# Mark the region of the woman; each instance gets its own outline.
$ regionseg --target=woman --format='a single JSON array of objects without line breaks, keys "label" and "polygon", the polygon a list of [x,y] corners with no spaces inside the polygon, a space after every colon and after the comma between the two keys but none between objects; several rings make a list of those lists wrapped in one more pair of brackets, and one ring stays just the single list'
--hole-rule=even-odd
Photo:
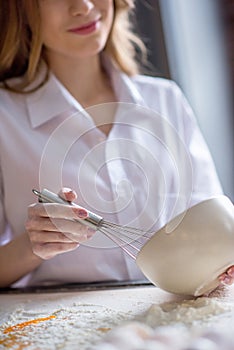
[{"label": "woman", "polygon": [[[128,14],[133,7],[133,0],[31,0],[6,2],[1,0],[0,79],[2,83],[0,92],[1,144],[0,241],[0,286],[4,287],[17,282],[15,286],[72,282],[139,279],[143,278],[134,261],[105,237],[99,236],[93,230],[73,221],[74,217],[85,218],[87,214],[85,209],[63,205],[35,203],[31,189],[47,187],[58,194],[69,201],[74,201],[77,195],[79,204],[98,213],[113,222],[157,230],[169,220],[171,216],[204,199],[222,192],[210,155],[195,122],[191,110],[177,86],[173,82],[161,79],[140,76],[134,52],[134,44],[143,45],[129,28]],[[219,278],[224,282],[232,283],[234,273],[232,268]],[[77,192],[65,188],[67,184]],[[202,155],[197,151],[202,148]]]}]

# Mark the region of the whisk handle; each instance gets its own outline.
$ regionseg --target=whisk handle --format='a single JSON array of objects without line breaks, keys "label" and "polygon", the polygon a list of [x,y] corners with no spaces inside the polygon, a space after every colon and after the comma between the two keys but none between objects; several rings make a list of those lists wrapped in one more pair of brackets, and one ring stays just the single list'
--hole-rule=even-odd
[{"label": "whisk handle", "polygon": [[[70,202],[67,201],[63,199],[56,194],[52,192],[47,189],[42,189],[44,190],[40,191],[33,189],[33,193],[38,196],[38,198],[40,202],[49,203],[54,203],[70,205],[75,205],[74,203]],[[88,217],[84,219],[77,219],[77,221],[81,222],[81,223],[94,229],[97,230],[103,220],[104,219],[100,216],[80,206],[78,207],[87,211],[88,215]]]}]

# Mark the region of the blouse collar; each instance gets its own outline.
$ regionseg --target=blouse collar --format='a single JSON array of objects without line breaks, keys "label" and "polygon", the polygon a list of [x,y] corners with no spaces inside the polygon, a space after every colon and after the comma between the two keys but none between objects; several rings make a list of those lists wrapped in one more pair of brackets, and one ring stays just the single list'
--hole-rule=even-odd
[{"label": "blouse collar", "polygon": [[[79,103],[53,74],[49,71],[49,77],[47,82],[40,88],[34,92],[26,95],[26,102],[30,120],[32,128],[35,128],[64,113],[73,113],[79,111],[84,114],[87,114],[84,109]],[[102,55],[102,62],[104,67],[109,75],[118,101],[121,102],[132,103],[140,105],[145,105],[145,104],[139,92],[130,77],[120,71],[107,55]],[[45,63],[43,63],[38,74],[37,78],[29,87],[29,89],[34,88],[46,73],[47,67]]]}]

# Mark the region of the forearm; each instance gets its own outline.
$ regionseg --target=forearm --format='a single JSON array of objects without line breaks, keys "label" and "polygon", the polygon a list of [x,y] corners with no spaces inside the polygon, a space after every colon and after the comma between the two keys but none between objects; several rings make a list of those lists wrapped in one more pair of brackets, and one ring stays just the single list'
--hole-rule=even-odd
[{"label": "forearm", "polygon": [[10,285],[28,273],[32,271],[38,266],[40,265],[43,260],[37,256],[32,252],[31,245],[27,234],[24,233],[13,240],[6,245],[0,247],[0,288],[6,287]]}]

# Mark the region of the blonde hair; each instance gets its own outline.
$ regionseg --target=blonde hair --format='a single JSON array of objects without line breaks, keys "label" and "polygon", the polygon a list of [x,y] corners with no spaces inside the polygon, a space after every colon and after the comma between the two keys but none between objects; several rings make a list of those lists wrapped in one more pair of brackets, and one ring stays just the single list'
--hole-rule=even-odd
[{"label": "blonde hair", "polygon": [[[5,88],[12,91],[23,93],[25,88],[34,80],[38,71],[43,55],[43,44],[40,38],[40,21],[38,4],[38,0],[0,0],[0,25],[1,29],[0,44],[0,80]],[[114,0],[115,12],[115,16],[110,34],[106,44],[105,51],[115,62],[119,68],[129,76],[139,73],[140,67],[136,58],[136,46],[142,54],[142,59],[145,60],[146,56],[146,50],[144,45],[140,38],[133,32],[129,18],[129,14],[134,8],[134,0]],[[23,76],[25,80],[16,86],[8,86],[6,79]],[[46,82],[48,77],[48,71],[47,74],[36,88],[26,92],[32,92],[36,90]]]}]

